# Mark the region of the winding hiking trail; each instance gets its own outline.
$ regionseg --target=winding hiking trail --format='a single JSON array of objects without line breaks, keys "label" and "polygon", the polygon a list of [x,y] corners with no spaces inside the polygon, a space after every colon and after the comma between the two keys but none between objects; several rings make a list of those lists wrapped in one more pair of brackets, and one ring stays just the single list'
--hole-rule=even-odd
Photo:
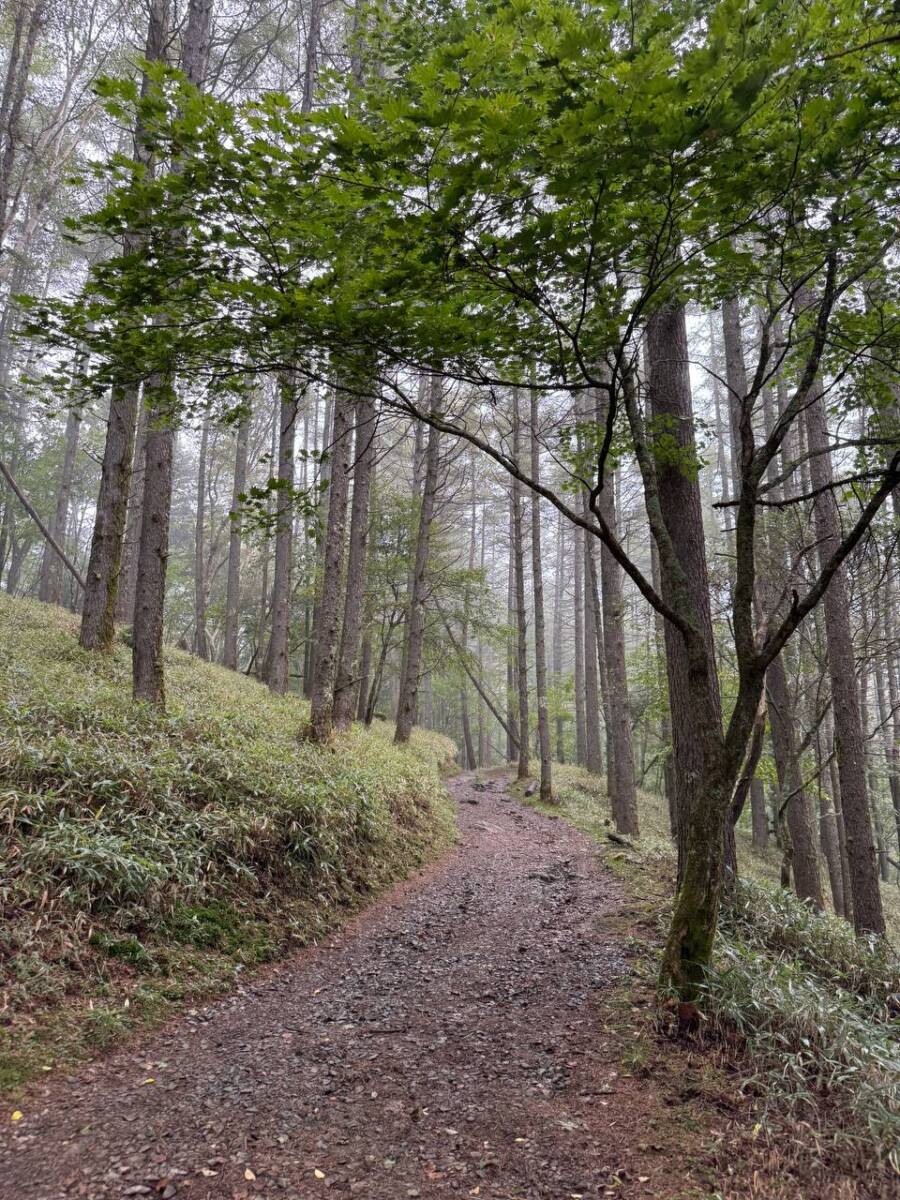
[{"label": "winding hiking trail", "polygon": [[502,779],[482,784],[462,775],[449,784],[460,806],[460,843],[455,851],[363,912],[320,946],[302,951],[262,978],[111,1057],[33,1089],[21,1104],[26,1118],[1,1132],[0,1195],[5,1200],[147,1197],[236,1200],[357,1196],[379,1200],[473,1196],[493,1200],[677,1194],[671,1158],[645,1142],[651,1085],[622,1076],[621,1043],[611,1049],[604,1036],[604,993],[626,970],[625,942],[603,927],[621,904],[621,886],[600,864],[596,844],[563,823],[540,815],[506,796]]}]

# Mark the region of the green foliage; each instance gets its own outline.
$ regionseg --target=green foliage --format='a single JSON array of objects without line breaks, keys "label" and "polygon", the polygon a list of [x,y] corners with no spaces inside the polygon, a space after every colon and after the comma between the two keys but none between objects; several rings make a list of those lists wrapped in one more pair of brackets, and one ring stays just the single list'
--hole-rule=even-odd
[{"label": "green foliage", "polygon": [[727,1038],[739,1038],[755,1073],[743,1084],[760,1094],[765,1116],[783,1120],[785,1112],[812,1122],[824,1147],[835,1146],[856,1151],[862,1163],[870,1163],[873,1152],[900,1174],[900,960],[886,947],[855,938],[850,927],[838,918],[814,913],[807,905],[774,886],[742,883],[723,911],[714,964],[707,983],[707,1009],[713,1028]]},{"label": "green foliage", "polygon": [[[317,936],[341,910],[409,871],[450,839],[452,821],[439,774],[455,753],[448,739],[416,731],[409,748],[396,749],[386,729],[354,730],[328,751],[298,740],[307,706],[295,697],[276,698],[256,682],[174,651],[166,655],[170,702],[166,716],[131,704],[128,648],[119,642],[109,658],[81,651],[72,616],[46,606],[2,597],[0,601],[0,748],[3,886],[2,981],[15,1018],[3,1039],[27,1048],[28,1070],[47,1052],[34,1049],[62,1001],[81,1010],[90,999],[108,993],[107,1008],[125,1011],[129,1021],[170,993],[176,976],[189,994],[224,984],[237,967],[271,957],[292,941]],[[86,1030],[76,1022],[78,1043],[84,1048]]]}]

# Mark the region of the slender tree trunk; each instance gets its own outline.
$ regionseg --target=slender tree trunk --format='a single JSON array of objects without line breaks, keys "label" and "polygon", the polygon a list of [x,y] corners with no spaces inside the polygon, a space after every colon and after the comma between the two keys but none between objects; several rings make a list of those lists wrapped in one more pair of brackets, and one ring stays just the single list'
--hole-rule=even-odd
[{"label": "slender tree trunk", "polygon": [[[523,505],[521,485],[515,477],[512,482],[513,550],[516,608],[516,670],[519,741],[517,768],[517,779],[522,780],[528,777],[530,766],[530,730],[527,651],[527,613],[525,605],[525,587]],[[521,425],[518,390],[513,389],[513,458],[519,464],[521,457]]]},{"label": "slender tree trunk", "polygon": [[[601,545],[601,572],[603,615],[603,649],[606,666],[607,706],[610,734],[610,742],[608,787],[613,817],[619,832],[631,836],[639,835],[634,759],[628,690],[625,648],[624,602],[621,570],[607,547]],[[599,510],[607,526],[613,533],[617,532],[617,518],[614,477],[609,475],[599,497]]]},{"label": "slender tree trunk", "polygon": [[[164,705],[163,661],[162,651],[165,590],[172,489],[172,468],[177,410],[177,402],[172,374],[167,370],[151,376],[145,383],[145,402],[148,408],[148,432],[146,450],[144,492],[133,639],[133,692],[135,700],[145,700],[160,706]],[[189,0],[182,50],[182,70],[190,83],[201,88],[207,73],[211,35],[212,0]]]},{"label": "slender tree trunk", "polygon": [[[586,765],[591,774],[603,774],[603,759],[601,745],[600,714],[600,650],[602,646],[602,626],[593,538],[587,535],[583,538],[584,556],[584,653]],[[586,494],[583,498],[585,515],[587,516],[587,499]]]},{"label": "slender tree trunk", "polygon": [[169,423],[174,420],[175,403],[173,390],[169,382],[158,376],[147,381],[146,392],[153,405],[150,411],[145,453],[146,458],[141,530],[139,546],[132,661],[134,699],[165,707],[163,665],[163,632],[165,585],[167,571],[174,435]]},{"label": "slender tree trunk", "polygon": [[282,377],[280,383],[278,462],[278,490],[275,548],[275,557],[271,609],[271,628],[264,668],[264,679],[274,693],[283,694],[288,690],[290,668],[290,633],[293,545],[293,508],[295,443],[298,401],[294,379]]},{"label": "slender tree trunk", "polygon": [[[542,562],[540,498],[537,491],[531,490],[531,532],[534,615],[535,663],[536,694],[538,709],[538,732],[541,768],[539,799],[548,804],[552,799],[552,754],[548,702]],[[537,388],[530,389],[531,476],[536,482],[540,480],[539,411]]]},{"label": "slender tree trunk", "polygon": [[[556,566],[554,582],[554,595],[552,649],[552,660],[553,682],[558,694],[562,685],[563,660],[562,613],[563,580],[565,568],[565,539],[562,513],[558,513],[556,531]],[[560,710],[555,723],[556,756],[559,762],[565,763],[564,719]]]},{"label": "slender tree trunk", "polygon": [[[65,435],[64,454],[58,483],[54,516],[50,529],[55,541],[61,545],[65,543],[69,514],[69,509],[82,417],[80,409],[73,407],[68,412]],[[39,599],[47,603],[59,604],[61,593],[61,560],[48,543],[44,550],[39,587]]]},{"label": "slender tree trunk", "polygon": [[[140,389],[138,381],[120,377],[111,386],[108,422],[92,541],[87,571],[79,642],[86,649],[110,652],[115,634],[115,618],[135,442],[135,427]],[[170,0],[151,0],[144,58],[151,62],[164,61],[170,36]],[[145,141],[142,127],[138,123],[134,138],[134,156],[150,174],[153,169],[152,155]],[[129,234],[124,239],[126,252],[137,253],[142,247],[141,237]],[[151,85],[145,75],[142,89],[145,94]]]},{"label": "slender tree trunk", "polygon": [[355,461],[353,475],[353,495],[347,568],[347,583],[342,634],[334,692],[334,725],[339,730],[346,730],[351,725],[357,684],[357,661],[363,614],[368,536],[370,487],[376,452],[375,433],[376,418],[374,401],[367,397],[356,401]]},{"label": "slender tree trunk", "polygon": [[147,407],[141,403],[139,408],[133,458],[133,466],[129,485],[126,523],[122,548],[121,564],[116,598],[115,621],[128,625],[133,625],[137,577],[138,555],[143,498],[147,428]]},{"label": "slender tree trunk", "polygon": [[584,620],[584,531],[577,526],[572,532],[574,544],[573,615],[574,637],[574,691],[576,734],[576,761],[579,766],[585,766],[587,761],[587,743],[585,711]]},{"label": "slender tree trunk", "polygon": [[798,896],[809,901],[820,911],[824,906],[811,797],[803,786],[802,771],[796,744],[797,721],[788,685],[782,654],[769,665],[766,675],[769,719],[780,794],[780,805],[785,806],[787,826],[790,833],[795,890]]},{"label": "slender tree trunk", "polygon": [[[425,604],[431,531],[438,485],[440,453],[440,434],[432,424],[428,431],[427,448],[425,456],[425,472],[416,543],[415,559],[408,617],[404,671],[401,682],[394,741],[399,744],[408,742],[418,714],[418,696],[425,629]],[[435,375],[431,381],[430,407],[433,414],[438,414],[441,406],[441,380]]]},{"label": "slender tree trunk", "polygon": [[195,620],[194,653],[203,660],[209,659],[209,647],[206,622],[206,557],[205,536],[206,514],[206,477],[209,440],[209,418],[207,413],[203,420],[199,453],[197,482],[194,555]]},{"label": "slender tree trunk", "polygon": [[[860,717],[859,693],[845,568],[841,566],[834,575],[824,597],[823,606],[829,672],[832,694],[837,755],[847,852],[850,866],[855,929],[859,932],[885,933],[873,831],[866,784],[863,734]],[[833,474],[824,399],[820,389],[804,411],[812,486],[818,493],[814,502],[814,515],[820,563],[826,562],[840,543],[840,525],[836,499],[832,490]]]},{"label": "slender tree trunk", "polygon": [[119,583],[122,548],[133,459],[138,390],[135,384],[113,386],[111,396],[95,521],[88,564],[79,641],[85,649],[109,652],[112,648],[115,632],[116,599]]},{"label": "slender tree trunk", "polygon": [[321,601],[315,648],[309,727],[309,737],[318,744],[326,743],[332,736],[334,719],[333,704],[334,684],[338,646],[343,614],[342,595],[345,535],[349,486],[350,444],[353,420],[352,405],[345,393],[337,392],[334,397],[332,450],[328,491],[328,515],[324,550]]},{"label": "slender tree trunk", "polygon": [[249,436],[251,415],[249,409],[241,418],[237,431],[230,522],[223,656],[223,663],[229,669],[238,670],[238,642],[240,602],[242,534],[242,496],[246,490],[249,446]]}]

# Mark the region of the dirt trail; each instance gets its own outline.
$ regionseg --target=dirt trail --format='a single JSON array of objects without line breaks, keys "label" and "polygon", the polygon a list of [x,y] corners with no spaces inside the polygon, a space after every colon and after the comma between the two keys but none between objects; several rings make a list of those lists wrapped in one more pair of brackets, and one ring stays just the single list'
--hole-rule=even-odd
[{"label": "dirt trail", "polygon": [[378,1200],[475,1196],[486,1200],[669,1195],[671,1167],[644,1145],[644,1087],[619,1077],[621,1047],[611,1052],[602,1035],[604,990],[625,971],[625,946],[600,928],[620,903],[620,886],[599,864],[596,845],[561,822],[543,817],[506,797],[502,781],[480,786],[464,775],[451,783],[460,808],[460,845],[444,861],[376,903],[319,948],[301,952],[262,981],[169,1026],[135,1047],[33,1091],[21,1105],[25,1118],[0,1130],[0,1196],[5,1200],[147,1196],[187,1200],[358,1196]]}]

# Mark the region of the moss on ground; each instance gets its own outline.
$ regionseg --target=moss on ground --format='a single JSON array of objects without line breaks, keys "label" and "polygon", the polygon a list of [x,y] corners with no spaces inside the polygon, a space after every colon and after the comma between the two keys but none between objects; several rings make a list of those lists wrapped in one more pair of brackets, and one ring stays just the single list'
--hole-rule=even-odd
[{"label": "moss on ground", "polygon": [[59,609],[5,597],[0,597],[0,845],[2,924],[0,935],[0,1087],[14,1087],[36,1075],[105,1049],[134,1029],[158,1023],[183,1005],[226,992],[244,972],[317,939],[349,912],[442,852],[454,839],[452,808],[440,778],[452,763],[455,749],[449,739],[416,730],[408,748],[394,748],[389,727],[356,728],[324,749],[299,740],[309,709],[299,697],[276,697],[255,681],[173,650],[166,653],[168,713],[130,703],[130,653],[123,641],[106,657],[79,648],[75,618]]}]

